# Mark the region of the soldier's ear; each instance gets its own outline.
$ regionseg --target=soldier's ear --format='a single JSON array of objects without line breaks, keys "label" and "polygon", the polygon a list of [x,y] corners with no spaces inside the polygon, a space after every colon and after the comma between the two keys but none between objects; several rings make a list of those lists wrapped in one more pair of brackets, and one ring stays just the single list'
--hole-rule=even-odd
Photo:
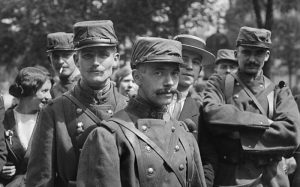
[{"label": "soldier's ear", "polygon": [[135,82],[138,86],[140,86],[142,82],[141,79],[142,81],[142,76],[140,71],[136,69],[133,69],[132,71],[132,75]]},{"label": "soldier's ear", "polygon": [[264,61],[266,62],[266,60],[267,62],[270,56],[270,51],[268,50],[267,49]]},{"label": "soldier's ear", "polygon": [[237,57],[237,50],[234,50],[234,55],[236,59]]},{"label": "soldier's ear", "polygon": [[114,62],[113,67],[118,67],[119,65],[120,58],[120,54],[116,52],[116,53],[113,54]]},{"label": "soldier's ear", "polygon": [[73,56],[74,61],[76,66],[79,68],[79,59],[78,54],[79,56],[78,52],[75,52]]}]

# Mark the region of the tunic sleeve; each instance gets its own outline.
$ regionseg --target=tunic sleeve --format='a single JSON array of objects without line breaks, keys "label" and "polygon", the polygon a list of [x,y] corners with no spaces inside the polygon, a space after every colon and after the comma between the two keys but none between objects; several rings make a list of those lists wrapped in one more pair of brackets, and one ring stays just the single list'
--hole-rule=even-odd
[{"label": "tunic sleeve", "polygon": [[116,143],[115,134],[103,127],[98,127],[91,132],[86,141],[84,145],[80,156],[77,177],[77,187],[88,187],[92,186],[105,187],[121,187],[120,168],[120,160],[118,150]]},{"label": "tunic sleeve", "polygon": [[55,169],[54,158],[55,151],[54,132],[54,123],[51,111],[48,110],[48,106],[40,112],[37,123],[36,128],[34,132],[31,147],[31,153],[29,159],[28,167],[27,169],[26,186],[30,187],[35,186],[54,186],[54,173]]}]

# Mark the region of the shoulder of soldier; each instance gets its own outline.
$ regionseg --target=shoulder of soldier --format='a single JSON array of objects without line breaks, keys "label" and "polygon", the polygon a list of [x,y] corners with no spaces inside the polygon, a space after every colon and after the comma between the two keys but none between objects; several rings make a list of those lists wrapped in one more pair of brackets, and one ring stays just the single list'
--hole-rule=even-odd
[{"label": "shoulder of soldier", "polygon": [[108,130],[112,133],[113,133],[120,130],[120,126],[119,123],[127,123],[131,122],[129,118],[127,117],[124,109],[122,109],[114,114],[111,118],[107,120],[104,120],[97,126],[105,128]]}]

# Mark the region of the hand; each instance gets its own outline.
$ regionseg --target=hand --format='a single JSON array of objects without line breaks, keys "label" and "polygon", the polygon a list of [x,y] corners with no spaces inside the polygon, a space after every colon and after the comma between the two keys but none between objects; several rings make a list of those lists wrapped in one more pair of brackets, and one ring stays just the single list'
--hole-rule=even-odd
[{"label": "hand", "polygon": [[4,179],[9,179],[13,177],[15,175],[16,171],[16,169],[14,165],[10,165],[12,166],[3,166],[3,167],[0,173],[1,177],[6,178]]},{"label": "hand", "polygon": [[290,157],[292,158],[285,158],[281,159],[283,160],[283,168],[286,173],[287,174],[291,174],[296,170],[297,164],[295,159],[293,158],[295,157]]}]

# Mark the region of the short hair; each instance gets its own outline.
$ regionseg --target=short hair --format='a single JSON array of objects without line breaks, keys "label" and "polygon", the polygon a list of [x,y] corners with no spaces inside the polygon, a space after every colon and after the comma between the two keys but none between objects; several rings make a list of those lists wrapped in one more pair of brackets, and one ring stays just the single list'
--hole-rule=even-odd
[{"label": "short hair", "polygon": [[51,80],[51,79],[46,73],[46,72],[38,68],[34,67],[27,67],[20,70],[14,82],[9,88],[9,94],[17,98],[32,96],[40,89],[47,80]]}]

